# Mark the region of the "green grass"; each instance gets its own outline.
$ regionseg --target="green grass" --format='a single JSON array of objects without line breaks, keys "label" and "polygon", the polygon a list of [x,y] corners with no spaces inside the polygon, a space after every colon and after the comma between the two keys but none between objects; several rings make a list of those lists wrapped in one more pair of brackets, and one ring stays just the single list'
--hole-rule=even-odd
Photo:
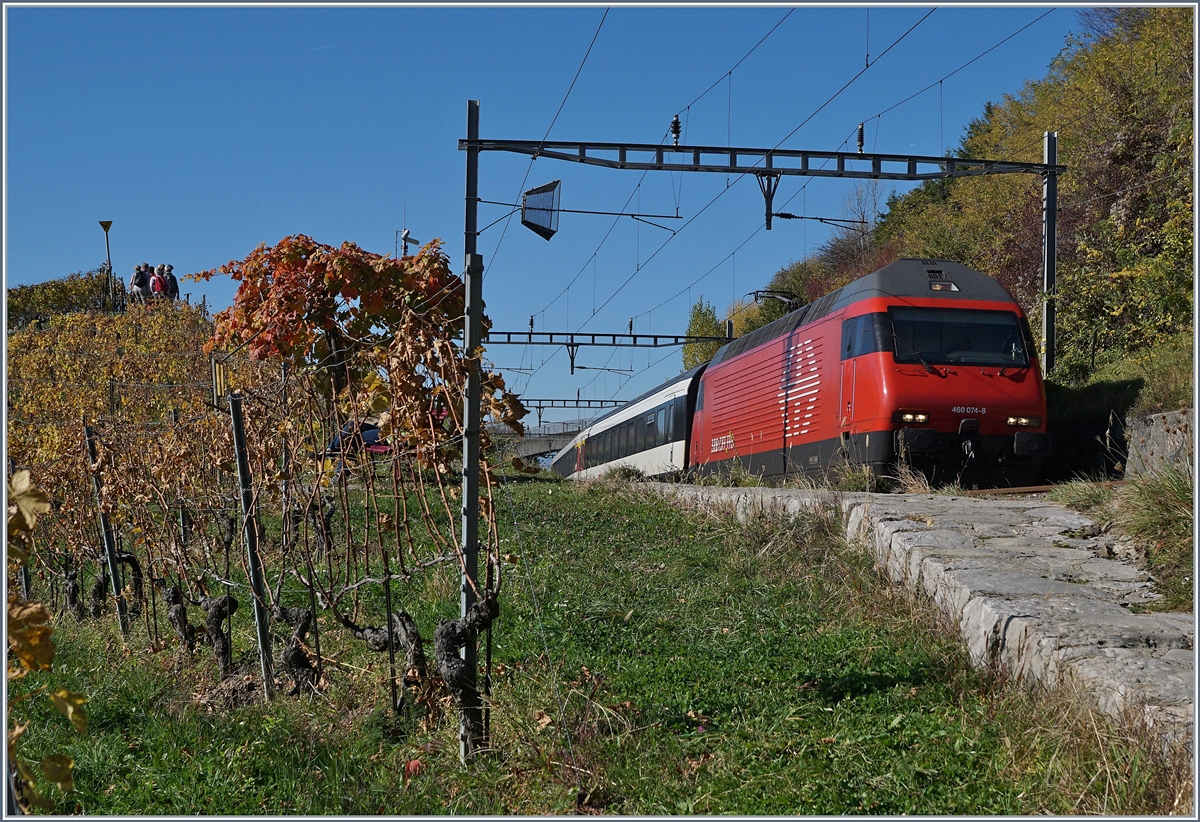
[{"label": "green grass", "polygon": [[1133,415],[1155,414],[1190,407],[1193,400],[1193,334],[1189,331],[1164,339],[1150,348],[1125,356],[1117,357],[1096,370],[1090,377],[1090,382],[1116,382],[1124,380],[1140,380],[1142,384],[1136,400],[1128,412]]},{"label": "green grass", "polygon": [[[1092,366],[1081,362],[1063,363],[1052,373],[1049,381],[1052,405],[1055,390],[1060,391],[1059,404],[1065,404],[1064,413],[1068,416],[1089,411],[1089,404],[1083,400],[1107,399],[1109,406],[1134,415],[1150,414],[1176,410],[1191,406],[1193,394],[1193,337],[1190,330],[1160,339],[1155,345],[1133,352],[1115,351]],[[1079,403],[1072,401],[1078,392],[1085,392]]]},{"label": "green grass", "polygon": [[[634,486],[612,480],[583,484],[536,479],[508,483],[498,496],[501,548],[517,561],[504,566],[502,613],[492,640],[491,750],[466,770],[457,761],[456,720],[448,709],[394,720],[387,710],[386,655],[370,655],[322,615],[322,651],[336,657],[321,696],[226,708],[199,701],[217,686],[211,650],[201,649],[190,667],[174,651],[146,652],[144,625],[127,654],[112,622],[58,625],[56,671],[40,680],[89,694],[90,733],[80,737],[42,699],[18,709],[35,720],[20,743],[27,761],[61,750],[74,758],[77,792],[66,798],[47,788],[65,811],[77,804],[88,814],[531,814],[589,812],[632,814],[896,814],[1161,813],[1190,791],[1190,784],[1153,744],[1134,744],[1125,730],[1104,731],[1086,710],[1070,721],[1055,695],[1030,694],[970,668],[958,641],[926,609],[883,584],[860,549],[843,544],[836,515],[823,511],[793,520],[765,517],[741,526],[727,516],[684,514]],[[428,639],[438,618],[455,615],[458,583],[453,567],[442,565],[393,593],[414,614]],[[238,611],[233,646],[243,676],[256,671],[251,608]],[[379,594],[363,592],[364,621],[382,622]],[[12,696],[31,683],[10,683]]]}]

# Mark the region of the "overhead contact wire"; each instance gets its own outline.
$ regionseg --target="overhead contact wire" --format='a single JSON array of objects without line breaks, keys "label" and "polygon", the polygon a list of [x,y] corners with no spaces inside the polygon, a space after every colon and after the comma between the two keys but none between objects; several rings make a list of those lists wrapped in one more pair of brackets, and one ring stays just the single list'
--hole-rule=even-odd
[{"label": "overhead contact wire", "polygon": [[[584,67],[607,17],[610,8],[606,8],[600,22],[558,109],[539,144],[537,153],[540,152],[551,131],[562,111]],[[507,217],[502,233],[492,253],[493,264],[498,254],[501,246],[506,235],[507,229],[511,222],[512,212]],[[518,192],[523,192],[533,165],[537,158],[536,153],[530,160]],[[483,275],[486,280],[486,270]]]}]

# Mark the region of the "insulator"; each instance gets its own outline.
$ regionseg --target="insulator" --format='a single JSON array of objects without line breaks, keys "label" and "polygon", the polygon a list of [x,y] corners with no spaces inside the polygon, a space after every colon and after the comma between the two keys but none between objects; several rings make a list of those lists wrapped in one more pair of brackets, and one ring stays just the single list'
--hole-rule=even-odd
[{"label": "insulator", "polygon": [[678,146],[679,144],[679,139],[681,132],[681,124],[677,114],[673,116],[670,128],[673,140],[673,145]]},{"label": "insulator", "polygon": [[857,133],[857,143],[858,153],[862,154],[864,147],[864,123],[859,122]]}]

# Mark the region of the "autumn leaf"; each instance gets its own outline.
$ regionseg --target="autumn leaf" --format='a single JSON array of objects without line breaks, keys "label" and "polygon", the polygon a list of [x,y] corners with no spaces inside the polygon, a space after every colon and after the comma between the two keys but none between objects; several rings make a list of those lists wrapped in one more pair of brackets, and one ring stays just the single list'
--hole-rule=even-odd
[{"label": "autumn leaf", "polygon": [[55,650],[54,644],[50,637],[54,630],[47,625],[36,625],[22,628],[16,627],[10,622],[8,626],[7,636],[13,652],[17,656],[24,667],[32,671],[51,669]]},{"label": "autumn leaf", "polygon": [[41,768],[47,779],[57,785],[63,792],[74,791],[73,774],[74,760],[67,756],[58,754],[45,757],[41,762]]},{"label": "autumn leaf", "polygon": [[18,623],[24,625],[32,625],[46,623],[50,617],[48,610],[41,603],[24,601],[14,598],[9,601],[7,609],[9,624]]},{"label": "autumn leaf", "polygon": [[532,466],[528,465],[518,457],[513,457],[511,461],[513,468],[527,474],[534,474],[539,473],[540,469],[536,466]]},{"label": "autumn leaf", "polygon": [[88,699],[85,695],[62,689],[50,692],[50,697],[55,707],[69,719],[76,730],[83,734],[87,734],[87,716],[82,706]]},{"label": "autumn leaf", "polygon": [[9,481],[8,489],[9,509],[9,532],[18,531],[27,532],[33,530],[39,515],[50,511],[50,502],[46,494],[32,484],[29,470],[22,470],[15,473]]},{"label": "autumn leaf", "polygon": [[44,798],[36,788],[36,774],[25,762],[18,760],[16,763],[18,775],[23,783],[21,793],[24,799],[32,806],[48,811],[54,809],[54,803]]}]

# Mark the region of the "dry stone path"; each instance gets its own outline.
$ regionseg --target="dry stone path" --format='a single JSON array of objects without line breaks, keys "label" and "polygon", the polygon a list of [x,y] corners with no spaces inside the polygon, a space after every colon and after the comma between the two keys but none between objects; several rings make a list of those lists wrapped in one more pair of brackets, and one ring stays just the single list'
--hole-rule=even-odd
[{"label": "dry stone path", "polygon": [[[1194,730],[1195,622],[1193,614],[1137,614],[1128,607],[1159,598],[1148,574],[1129,561],[1127,547],[1087,517],[1052,504],[1043,497],[998,500],[939,495],[838,494],[848,536],[865,544],[892,582],[930,598],[958,626],[974,663],[1053,687],[1073,678],[1106,714],[1116,717],[1131,709],[1144,711],[1148,721],[1172,739],[1189,742]],[[831,498],[829,493],[763,488],[725,488],[654,484],[656,492],[694,507],[730,506],[742,520],[770,508],[795,512]]]}]

